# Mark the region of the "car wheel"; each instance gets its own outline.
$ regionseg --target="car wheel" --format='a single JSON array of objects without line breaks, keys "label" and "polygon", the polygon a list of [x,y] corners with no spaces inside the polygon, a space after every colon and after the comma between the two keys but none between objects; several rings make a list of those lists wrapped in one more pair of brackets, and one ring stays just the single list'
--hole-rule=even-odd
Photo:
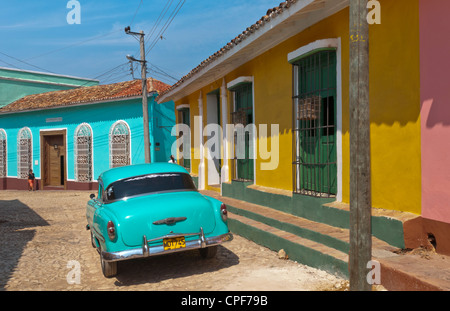
[{"label": "car wheel", "polygon": [[101,250],[100,252],[100,258],[102,271],[103,275],[107,278],[111,278],[117,275],[117,262],[108,262],[104,260],[101,254]]},{"label": "car wheel", "polygon": [[217,252],[217,246],[213,246],[209,247],[200,249],[199,248],[200,254],[203,258],[207,259],[215,257],[215,256]]}]

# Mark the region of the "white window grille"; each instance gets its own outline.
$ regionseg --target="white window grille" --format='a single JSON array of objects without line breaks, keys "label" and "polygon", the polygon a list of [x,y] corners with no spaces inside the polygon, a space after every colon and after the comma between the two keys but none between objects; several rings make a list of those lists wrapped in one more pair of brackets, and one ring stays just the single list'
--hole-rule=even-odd
[{"label": "white window grille", "polygon": [[18,155],[17,153],[18,161],[18,178],[23,179],[27,179],[29,172],[32,168],[32,136],[30,128],[23,128],[19,131],[17,143],[17,147]]},{"label": "white window grille", "polygon": [[2,129],[0,129],[0,177],[7,177],[7,139],[6,132]]},{"label": "white window grille", "polygon": [[130,131],[128,126],[125,121],[119,121],[112,125],[109,136],[110,148],[110,166],[111,168],[123,166],[130,165]]},{"label": "white window grille", "polygon": [[85,123],[79,125],[75,131],[74,143],[75,147],[75,175],[76,181],[81,182],[91,182],[93,174],[92,173],[92,160],[93,156],[92,149],[92,133],[91,129],[89,125]]}]

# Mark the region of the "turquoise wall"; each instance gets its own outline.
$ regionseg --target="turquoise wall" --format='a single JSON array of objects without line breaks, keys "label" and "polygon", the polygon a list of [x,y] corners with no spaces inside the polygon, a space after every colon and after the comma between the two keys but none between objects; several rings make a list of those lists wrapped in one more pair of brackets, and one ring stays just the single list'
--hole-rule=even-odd
[{"label": "turquoise wall", "polygon": [[[177,137],[171,136],[171,131],[176,122],[175,115],[175,105],[173,101],[172,101],[161,104],[154,103],[154,126],[155,148],[155,158],[156,162],[165,162],[169,161],[171,150],[172,145],[175,141]],[[156,146],[157,143],[160,146]]]},{"label": "turquoise wall", "polygon": [[[93,176],[95,180],[104,170],[109,169],[109,132],[112,125],[119,120],[126,121],[131,131],[131,164],[144,163],[142,104],[141,98],[120,101],[62,108],[10,114],[0,114],[0,129],[4,129],[7,134],[7,171],[8,177],[17,177],[17,134],[24,127],[29,127],[32,133],[33,157],[33,170],[37,178],[41,178],[40,155],[40,131],[45,130],[65,129],[67,134],[66,140],[67,158],[67,179],[71,181],[75,180],[74,173],[74,136],[77,126],[83,123],[87,123],[91,126],[93,134]],[[161,105],[156,104],[151,96],[148,105],[154,105],[154,122],[155,126],[154,141],[160,143],[160,150],[155,152],[156,161],[168,162],[170,154],[170,148],[175,139],[170,134],[171,126],[175,125],[175,118],[173,104]],[[46,122],[52,118],[59,118],[62,122]]]},{"label": "turquoise wall", "polygon": [[99,81],[88,79],[79,78],[59,75],[19,70],[4,68],[0,68],[0,108],[25,96],[35,94],[53,91],[63,90],[75,88],[81,86],[89,86],[98,85]]}]

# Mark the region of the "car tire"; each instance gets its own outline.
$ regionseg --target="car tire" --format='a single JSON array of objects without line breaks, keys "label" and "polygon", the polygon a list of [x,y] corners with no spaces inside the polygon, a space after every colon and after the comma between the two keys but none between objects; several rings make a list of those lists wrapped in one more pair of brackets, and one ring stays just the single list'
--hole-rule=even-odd
[{"label": "car tire", "polygon": [[116,276],[118,271],[117,266],[117,262],[108,262],[102,259],[101,250],[100,253],[100,258],[102,271],[103,275],[107,278],[111,278]]},{"label": "car tire", "polygon": [[217,252],[218,247],[216,246],[210,246],[212,247],[208,247],[199,249],[200,255],[205,259],[209,259],[215,257]]}]

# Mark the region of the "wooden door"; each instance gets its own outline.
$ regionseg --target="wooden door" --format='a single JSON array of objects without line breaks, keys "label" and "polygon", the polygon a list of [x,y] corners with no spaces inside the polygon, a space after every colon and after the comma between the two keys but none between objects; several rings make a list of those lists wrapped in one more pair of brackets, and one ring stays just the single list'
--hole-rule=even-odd
[{"label": "wooden door", "polygon": [[65,185],[65,165],[66,161],[65,157],[66,153],[66,149],[63,135],[47,135],[43,137],[43,144],[44,146],[42,164],[43,162],[43,176],[44,186],[55,186],[57,187]]}]

